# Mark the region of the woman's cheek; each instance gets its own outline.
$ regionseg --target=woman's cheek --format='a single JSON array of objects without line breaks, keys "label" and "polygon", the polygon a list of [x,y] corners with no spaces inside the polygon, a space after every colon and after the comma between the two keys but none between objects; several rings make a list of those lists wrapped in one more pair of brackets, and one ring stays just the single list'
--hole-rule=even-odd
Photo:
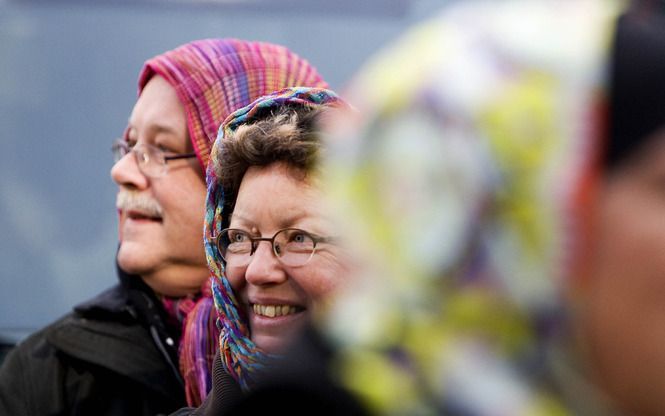
[{"label": "woman's cheek", "polygon": [[299,283],[306,293],[309,299],[315,302],[326,298],[333,294],[335,291],[345,279],[345,275],[348,271],[337,258],[324,258],[316,267],[312,267],[308,276],[298,276]]},{"label": "woman's cheek", "polygon": [[243,289],[246,283],[244,276],[244,269],[234,268],[227,268],[225,274],[233,290],[237,293]]}]

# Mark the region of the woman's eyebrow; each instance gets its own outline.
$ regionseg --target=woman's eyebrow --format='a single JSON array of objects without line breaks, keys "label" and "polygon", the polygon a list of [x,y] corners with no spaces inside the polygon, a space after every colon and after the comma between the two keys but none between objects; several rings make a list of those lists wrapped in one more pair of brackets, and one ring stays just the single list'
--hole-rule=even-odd
[{"label": "woman's eyebrow", "polygon": [[296,211],[291,211],[284,217],[280,218],[279,222],[279,226],[285,228],[283,227],[288,227],[299,221],[306,220],[304,219],[314,218],[318,217],[318,216],[308,212],[304,210],[294,210]]},{"label": "woman's eyebrow", "polygon": [[250,226],[254,224],[255,223],[248,218],[247,218],[242,215],[235,212],[232,212],[228,217],[229,224],[230,224],[232,220],[240,221],[241,222],[245,224]]}]

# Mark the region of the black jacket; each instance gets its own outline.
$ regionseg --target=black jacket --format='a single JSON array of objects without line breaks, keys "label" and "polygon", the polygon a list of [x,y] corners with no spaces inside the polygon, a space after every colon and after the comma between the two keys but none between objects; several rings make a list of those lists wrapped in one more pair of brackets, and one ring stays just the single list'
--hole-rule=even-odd
[{"label": "black jacket", "polygon": [[0,371],[0,415],[150,415],[167,414],[185,405],[184,389],[177,367],[178,333],[166,327],[163,310],[153,294],[137,276],[128,276],[120,272],[122,283],[108,290],[92,300],[77,307],[72,312],[21,342],[6,358]]}]

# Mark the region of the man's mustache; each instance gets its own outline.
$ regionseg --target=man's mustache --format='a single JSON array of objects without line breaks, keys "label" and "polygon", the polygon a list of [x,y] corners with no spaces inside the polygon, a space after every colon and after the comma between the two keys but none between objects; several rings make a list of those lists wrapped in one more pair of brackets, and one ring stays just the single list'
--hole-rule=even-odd
[{"label": "man's mustache", "polygon": [[135,191],[127,190],[120,190],[117,195],[116,202],[116,207],[122,211],[132,211],[137,212],[145,216],[153,218],[161,218],[163,215],[163,209],[157,201],[147,194]]}]

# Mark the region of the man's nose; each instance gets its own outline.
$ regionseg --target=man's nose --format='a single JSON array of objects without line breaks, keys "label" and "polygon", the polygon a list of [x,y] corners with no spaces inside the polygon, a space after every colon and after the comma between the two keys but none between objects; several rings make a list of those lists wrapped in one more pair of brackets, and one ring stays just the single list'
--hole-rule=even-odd
[{"label": "man's nose", "polygon": [[118,185],[130,189],[146,189],[149,185],[149,179],[143,174],[139,168],[137,159],[134,152],[130,151],[114,164],[111,170],[111,177]]}]

